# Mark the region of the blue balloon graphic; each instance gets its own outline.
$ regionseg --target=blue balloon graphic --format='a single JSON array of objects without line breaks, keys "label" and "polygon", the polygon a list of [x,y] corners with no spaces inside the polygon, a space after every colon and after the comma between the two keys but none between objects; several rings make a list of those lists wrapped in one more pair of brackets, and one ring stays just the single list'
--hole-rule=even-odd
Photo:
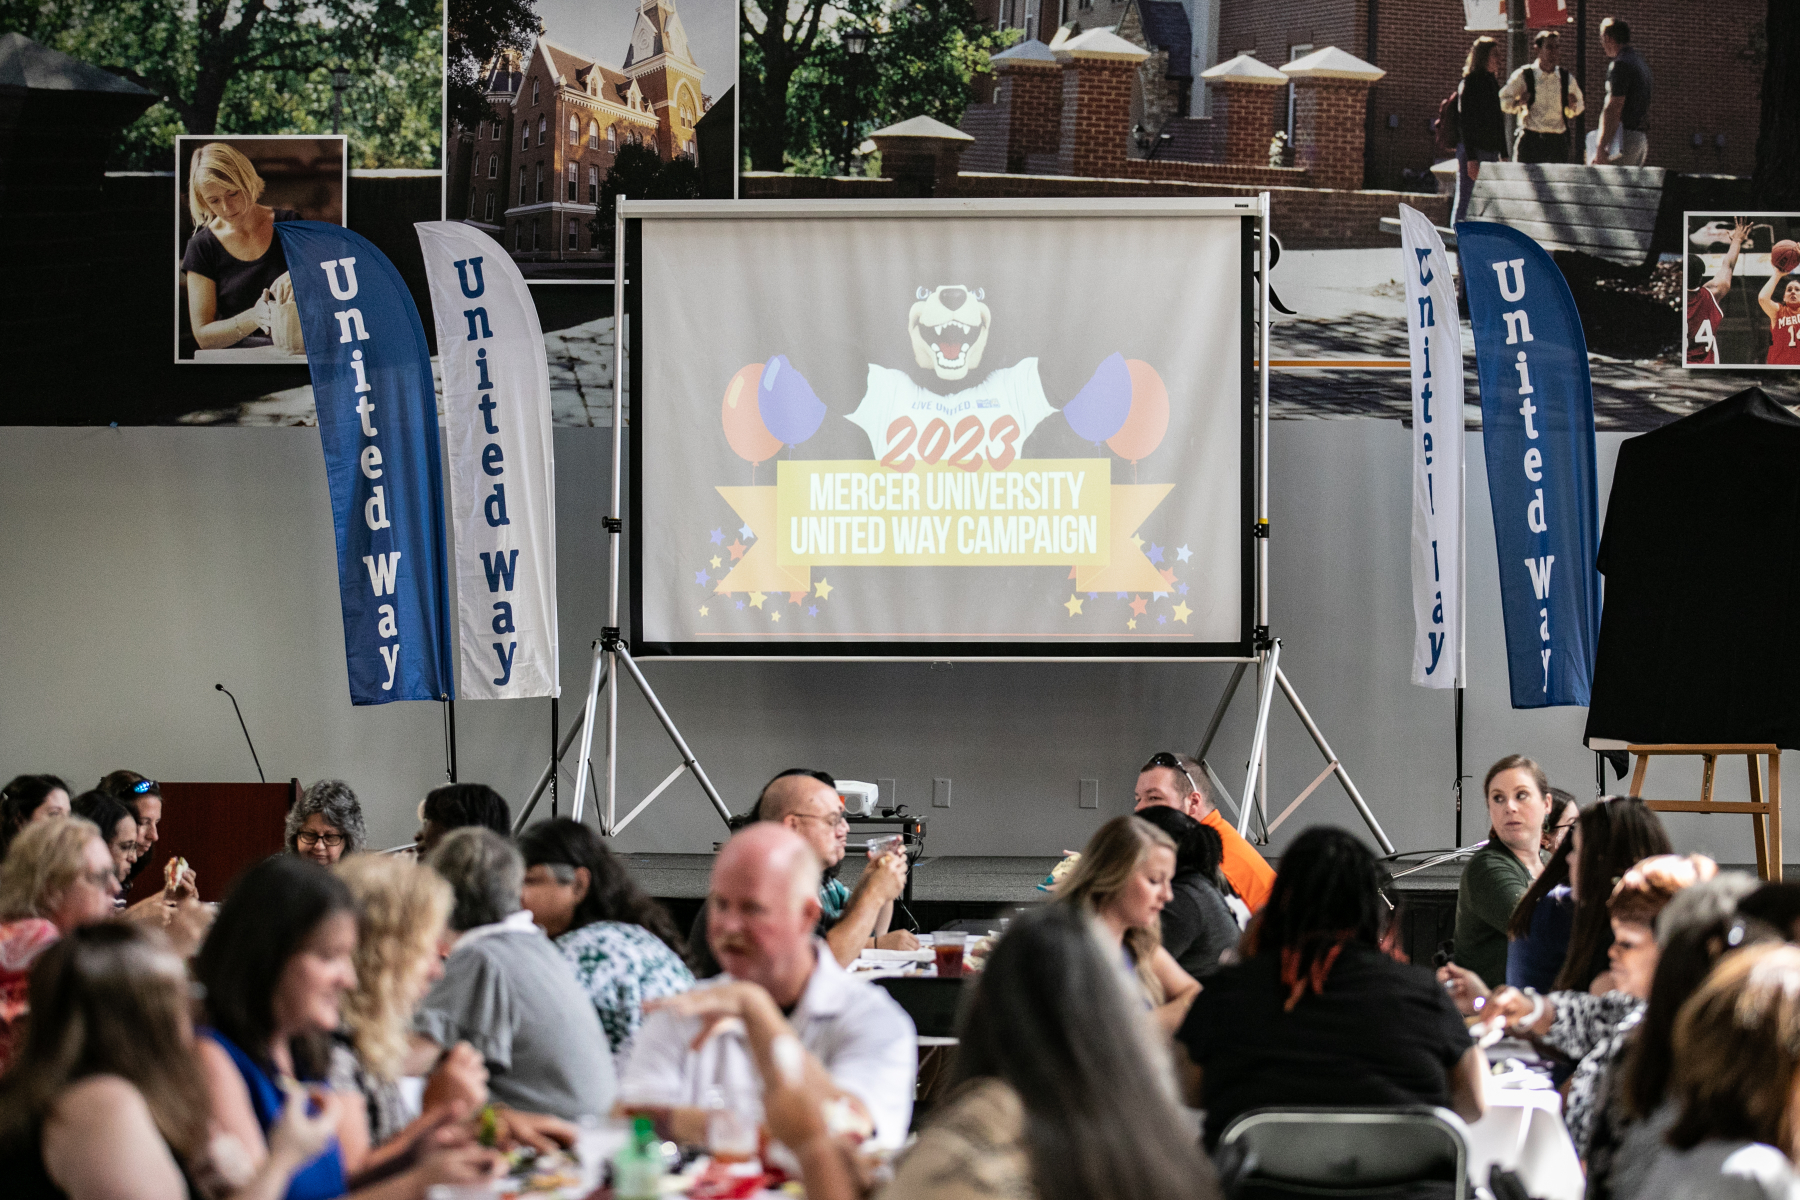
[{"label": "blue balloon graphic", "polygon": [[816,395],[808,381],[792,367],[785,355],[777,355],[765,364],[758,392],[759,413],[766,428],[783,443],[794,445],[804,442],[816,432],[826,415],[827,407]]},{"label": "blue balloon graphic", "polygon": [[1090,379],[1061,411],[1076,434],[1086,440],[1098,444],[1115,435],[1123,426],[1130,410],[1132,397],[1132,384],[1129,371],[1121,354],[1114,353],[1103,361]]}]

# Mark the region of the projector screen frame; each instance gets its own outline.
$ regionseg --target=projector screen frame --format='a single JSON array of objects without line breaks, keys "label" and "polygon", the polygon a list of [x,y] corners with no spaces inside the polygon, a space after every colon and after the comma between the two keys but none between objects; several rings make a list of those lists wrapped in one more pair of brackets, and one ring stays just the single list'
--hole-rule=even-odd
[{"label": "projector screen frame", "polygon": [[[706,661],[1195,662],[1256,662],[1267,635],[1266,506],[1266,385],[1260,316],[1266,312],[1266,281],[1261,270],[1268,231],[1267,194],[1254,197],[969,200],[618,201],[619,241],[622,247],[615,340],[615,394],[631,396],[623,441],[629,445],[624,522],[628,578],[618,579],[618,556],[613,556],[615,598],[620,582],[628,586],[629,623],[623,640],[631,655],[649,660]],[[816,220],[936,217],[992,220],[1073,217],[1097,219],[1150,217],[1239,221],[1239,600],[1239,639],[1213,642],[1146,642],[1123,638],[1079,644],[996,640],[779,642],[651,641],[643,638],[643,422],[635,419],[635,405],[644,402],[642,343],[631,331],[639,327],[643,301],[642,231],[645,220]],[[615,431],[615,474],[622,464]]]}]

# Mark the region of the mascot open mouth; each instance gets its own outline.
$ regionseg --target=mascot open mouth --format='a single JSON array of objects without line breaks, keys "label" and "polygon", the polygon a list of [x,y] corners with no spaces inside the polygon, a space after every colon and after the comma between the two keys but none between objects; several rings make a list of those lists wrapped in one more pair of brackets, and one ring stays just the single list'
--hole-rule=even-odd
[{"label": "mascot open mouth", "polygon": [[941,285],[935,288],[919,288],[908,318],[909,333],[918,366],[932,370],[941,380],[961,380],[979,364],[990,330],[991,314],[984,302],[986,291],[959,285]]}]

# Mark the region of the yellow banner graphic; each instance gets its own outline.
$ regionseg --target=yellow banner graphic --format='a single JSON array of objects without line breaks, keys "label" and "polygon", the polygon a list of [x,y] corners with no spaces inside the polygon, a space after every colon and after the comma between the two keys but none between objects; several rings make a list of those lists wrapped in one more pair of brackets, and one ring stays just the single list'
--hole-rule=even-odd
[{"label": "yellow banner graphic", "polygon": [[809,587],[812,566],[1069,566],[1080,590],[1158,591],[1167,587],[1165,578],[1143,553],[1133,535],[1174,485],[1113,485],[1110,459],[1033,459],[1016,461],[1003,471],[966,471],[951,464],[917,464],[911,472],[897,472],[872,460],[780,461],[775,486],[716,488],[756,535],[755,540],[715,590],[719,592],[802,592]]},{"label": "yellow banner graphic", "polygon": [[758,536],[775,542],[781,565],[904,565],[969,566],[1103,564],[1110,560],[1110,459],[1056,460],[1017,462],[1001,473],[986,467],[970,472],[948,464],[922,465],[902,474],[870,460],[781,461],[778,466],[775,528]]}]

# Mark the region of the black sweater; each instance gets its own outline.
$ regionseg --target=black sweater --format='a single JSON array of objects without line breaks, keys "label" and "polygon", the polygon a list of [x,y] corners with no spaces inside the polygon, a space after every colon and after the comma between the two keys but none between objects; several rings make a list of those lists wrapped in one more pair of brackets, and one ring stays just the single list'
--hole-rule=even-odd
[{"label": "black sweater", "polygon": [[1500,84],[1488,71],[1478,71],[1463,78],[1459,111],[1462,143],[1471,158],[1479,152],[1505,154],[1504,122],[1499,98]]}]

